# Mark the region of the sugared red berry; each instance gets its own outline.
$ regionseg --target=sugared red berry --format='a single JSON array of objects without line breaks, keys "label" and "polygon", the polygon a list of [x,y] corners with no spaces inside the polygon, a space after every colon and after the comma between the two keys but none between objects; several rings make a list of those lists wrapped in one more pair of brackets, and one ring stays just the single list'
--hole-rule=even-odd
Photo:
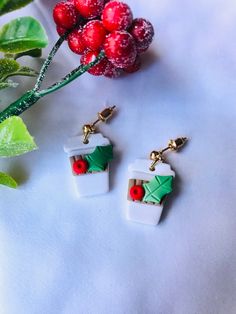
[{"label": "sugared red berry", "polygon": [[136,20],[135,18],[130,29],[129,30],[129,31],[133,37],[134,37],[138,53],[141,53],[147,50],[151,43],[153,39],[154,33],[154,29],[151,23],[145,19],[141,18],[137,18]]},{"label": "sugared red berry", "polygon": [[106,34],[107,33],[101,21],[97,20],[92,20],[94,21],[90,21],[84,26],[83,31],[83,40],[87,48],[91,49],[92,50],[97,50],[101,47],[104,42]]},{"label": "sugared red berry", "polygon": [[[106,68],[108,60],[105,58],[103,58],[99,63],[92,67],[88,70],[89,73],[96,76],[103,75],[104,72]],[[82,55],[81,60],[81,64],[86,65],[94,61],[96,61],[95,60],[99,54],[99,52],[97,51],[90,51],[88,50]]]},{"label": "sugared red berry", "polygon": [[79,19],[79,14],[76,9],[72,2],[60,2],[56,4],[53,10],[53,16],[54,20],[57,25],[66,29],[70,29],[74,27],[77,23]]},{"label": "sugared red berry", "polygon": [[102,15],[102,21],[104,26],[108,31],[121,30],[125,30],[131,26],[133,18],[132,12],[129,6],[126,4],[122,2],[118,1],[109,1],[105,6]]},{"label": "sugared red berry", "polygon": [[57,25],[56,28],[57,32],[59,36],[63,36],[67,30],[68,29],[66,29],[62,27]]},{"label": "sugared red berry", "polygon": [[81,160],[76,160],[73,164],[72,166],[74,173],[79,174],[77,175],[82,174],[83,174],[87,172],[88,166],[88,164],[86,160],[80,159]]},{"label": "sugared red berry", "polygon": [[75,0],[75,5],[80,14],[85,18],[89,19],[97,17],[101,14],[104,4],[104,0]]},{"label": "sugared red berry", "polygon": [[83,29],[79,27],[79,28],[73,30],[68,36],[68,45],[69,47],[74,53],[79,54],[83,54],[86,48],[83,41],[82,30]]},{"label": "sugared red berry", "polygon": [[123,69],[126,73],[133,73],[138,71],[141,67],[141,61],[140,56],[137,56],[136,60],[135,60],[134,64],[133,64],[130,66]]},{"label": "sugared red berry", "polygon": [[107,35],[106,39],[104,43],[104,50],[107,57],[109,61],[113,63],[116,67],[121,68],[125,68],[131,66],[135,61],[137,54],[134,38],[127,32],[125,31],[115,31]]},{"label": "sugared red berry", "polygon": [[105,77],[112,78],[116,78],[120,76],[122,71],[121,69],[117,68],[109,61],[108,60],[104,73],[103,73]]},{"label": "sugared red berry", "polygon": [[131,187],[130,192],[130,196],[132,200],[136,200],[141,201],[143,198],[145,193],[144,189],[142,185],[135,185]]}]

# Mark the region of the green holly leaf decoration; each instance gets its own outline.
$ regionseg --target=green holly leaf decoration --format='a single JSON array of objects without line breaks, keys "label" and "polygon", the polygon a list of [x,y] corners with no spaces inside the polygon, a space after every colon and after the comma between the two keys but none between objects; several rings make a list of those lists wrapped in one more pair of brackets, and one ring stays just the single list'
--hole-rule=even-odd
[{"label": "green holly leaf decoration", "polygon": [[37,149],[37,147],[32,136],[29,133],[26,126],[23,121],[20,117],[13,116],[0,123],[0,157],[11,157],[21,155],[31,151]]},{"label": "green holly leaf decoration", "polygon": [[112,145],[109,145],[105,146],[97,146],[94,151],[94,152],[85,156],[85,160],[87,161],[89,166],[88,168],[88,172],[98,172],[103,171],[106,169],[108,162],[112,160],[113,158],[113,147]]},{"label": "green holly leaf decoration", "polygon": [[0,173],[0,184],[3,185],[13,188],[16,188],[17,186],[17,184],[15,180],[9,175],[5,173],[1,172]]},{"label": "green holly leaf decoration", "polygon": [[145,195],[144,196],[143,201],[148,202],[161,203],[162,200],[165,195],[171,193],[172,191],[173,176],[158,176],[158,175],[154,177],[154,179],[147,183],[143,185],[145,191]]}]

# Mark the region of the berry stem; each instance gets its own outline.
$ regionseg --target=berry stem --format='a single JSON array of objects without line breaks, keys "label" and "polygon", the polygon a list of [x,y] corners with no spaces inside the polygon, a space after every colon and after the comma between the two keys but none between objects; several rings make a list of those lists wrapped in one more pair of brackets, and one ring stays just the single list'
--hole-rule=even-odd
[{"label": "berry stem", "polygon": [[60,89],[68,84],[86,72],[92,67],[98,63],[99,61],[103,59],[105,55],[103,51],[102,50],[95,60],[86,65],[81,65],[72,71],[59,81],[55,83],[51,86],[44,90],[38,92],[37,94],[41,97],[42,97],[59,89]]},{"label": "berry stem", "polygon": [[42,82],[45,75],[47,69],[51,62],[53,57],[63,41],[59,39],[55,46],[59,44],[56,50],[52,49],[50,59],[48,56],[49,64],[46,60],[40,72],[37,82],[33,90],[28,91],[24,94],[21,97],[11,104],[4,110],[0,114],[0,123],[11,116],[18,116],[33,105],[41,98],[65,86],[83,74],[87,71],[93,66],[97,64],[100,60],[104,58],[105,55],[103,51],[99,54],[95,60],[90,63],[86,65],[82,65],[78,67],[72,71],[59,81],[51,86],[44,90],[39,91],[39,88]]},{"label": "berry stem", "polygon": [[53,47],[48,56],[46,60],[45,60],[41,69],[35,85],[33,90],[36,91],[38,91],[40,88],[43,81],[45,77],[45,74],[49,67],[51,63],[53,58],[64,41],[68,35],[68,31],[67,33],[60,37]]}]

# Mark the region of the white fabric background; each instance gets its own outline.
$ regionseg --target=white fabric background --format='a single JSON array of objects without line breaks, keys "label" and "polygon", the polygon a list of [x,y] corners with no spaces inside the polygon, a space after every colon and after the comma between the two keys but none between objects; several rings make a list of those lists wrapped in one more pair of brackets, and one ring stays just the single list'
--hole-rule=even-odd
[{"label": "white fabric background", "polygon": [[[22,184],[16,191],[1,187],[0,192],[0,300],[1,314],[196,314],[236,314],[236,308],[236,192],[236,143],[235,139],[236,57],[235,31],[236,23],[236,4],[234,0],[164,0],[154,1],[128,0],[136,16],[142,16],[151,20],[155,26],[156,37],[141,73],[115,80],[93,77],[87,74],[62,90],[47,97],[22,116],[41,149],[25,156],[1,161],[1,170],[10,172]],[[184,134],[192,139],[179,154],[169,154],[168,159],[178,175],[175,185],[175,191],[168,201],[163,219],[159,226],[151,227],[130,223],[124,219],[123,210],[125,206],[127,182],[126,177],[127,165],[138,157],[145,158],[151,150],[163,147],[169,139]],[[86,199],[77,199],[74,192],[67,158],[62,148],[68,136],[78,133],[82,124],[91,121],[106,102],[118,104],[119,112],[109,125],[102,125],[100,130],[115,143],[116,158],[112,164],[111,183],[111,192],[103,196]],[[39,18],[48,31],[51,47],[56,37],[50,11],[54,1],[41,0],[17,12],[1,17],[1,24],[18,15],[31,15]],[[48,78],[48,83],[56,80],[78,64],[78,57],[70,52],[65,44],[56,58]],[[3,108],[33,84],[32,79],[24,79],[24,84],[15,90],[1,92],[1,108]],[[29,61],[36,67],[40,65],[40,61]]]}]

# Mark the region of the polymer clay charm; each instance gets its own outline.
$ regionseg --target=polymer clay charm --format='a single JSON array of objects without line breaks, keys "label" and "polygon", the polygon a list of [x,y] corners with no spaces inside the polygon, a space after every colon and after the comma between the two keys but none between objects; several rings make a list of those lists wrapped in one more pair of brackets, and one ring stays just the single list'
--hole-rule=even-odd
[{"label": "polymer clay charm", "polygon": [[168,147],[160,151],[153,151],[149,157],[153,161],[150,167],[150,160],[146,159],[138,159],[128,167],[128,189],[126,215],[128,220],[149,225],[156,225],[159,223],[166,197],[172,192],[175,173],[171,168],[170,165],[164,162],[163,153],[169,149],[176,151],[185,144],[188,138],[177,138],[179,139],[169,141]]},{"label": "polymer clay charm", "polygon": [[100,133],[95,133],[95,125],[100,121],[104,122],[109,118],[110,118],[116,106],[104,109],[101,113],[98,113],[98,119],[92,124],[83,126],[83,135],[76,136],[68,139],[67,143],[64,146],[64,150],[68,155],[71,167],[71,174],[73,175],[79,197],[98,195],[109,191],[109,163],[113,158],[113,147],[109,140]]}]

